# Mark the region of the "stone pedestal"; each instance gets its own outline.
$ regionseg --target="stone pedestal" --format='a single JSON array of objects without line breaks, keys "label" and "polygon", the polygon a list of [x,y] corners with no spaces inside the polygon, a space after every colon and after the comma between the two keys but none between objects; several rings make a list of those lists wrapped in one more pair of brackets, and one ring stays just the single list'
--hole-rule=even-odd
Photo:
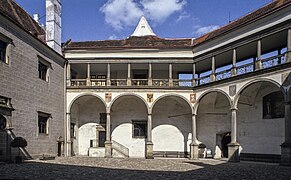
[{"label": "stone pedestal", "polygon": [[280,165],[291,166],[291,142],[287,143],[289,142],[286,142],[282,144],[281,147],[281,160]]},{"label": "stone pedestal", "polygon": [[112,142],[108,141],[106,141],[105,144],[105,158],[111,158],[112,156]]},{"label": "stone pedestal", "polygon": [[146,145],[146,159],[154,159],[153,154],[153,143],[151,142],[147,142]]},{"label": "stone pedestal", "polygon": [[131,86],[132,85],[131,80],[130,78],[127,78],[127,86]]},{"label": "stone pedestal", "polygon": [[197,160],[199,158],[198,153],[198,146],[200,145],[192,143],[190,145],[190,159],[193,160]]},{"label": "stone pedestal", "polygon": [[228,161],[231,162],[239,162],[240,160],[239,150],[240,144],[236,143],[231,143],[229,144],[228,145]]}]

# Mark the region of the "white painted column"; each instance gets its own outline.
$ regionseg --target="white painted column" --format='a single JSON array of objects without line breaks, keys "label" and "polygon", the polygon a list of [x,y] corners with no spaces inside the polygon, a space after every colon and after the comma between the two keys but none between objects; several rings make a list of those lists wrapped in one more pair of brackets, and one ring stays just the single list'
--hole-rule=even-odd
[{"label": "white painted column", "polygon": [[105,157],[109,158],[112,157],[112,149],[111,134],[111,118],[110,113],[107,113],[106,122],[106,134],[105,149]]},{"label": "white painted column", "polygon": [[67,86],[71,86],[71,65],[69,62],[67,65],[67,73],[66,78],[67,82]]},{"label": "white painted column", "polygon": [[210,77],[211,77],[211,82],[217,81],[216,80],[215,69],[215,56],[213,56],[212,59],[212,73]]},{"label": "white painted column", "polygon": [[152,86],[152,63],[149,63],[149,67],[148,78],[148,86]]},{"label": "white painted column", "polygon": [[109,62],[107,65],[107,83],[106,81],[107,86],[111,86],[111,65]]},{"label": "white painted column", "polygon": [[236,108],[232,108],[231,111],[232,115],[231,113],[231,143],[236,143],[237,141],[237,110]]},{"label": "white painted column", "polygon": [[192,86],[196,86],[196,80],[195,76],[196,72],[196,65],[197,64],[193,63],[193,69],[192,82]]},{"label": "white painted column", "polygon": [[236,76],[237,74],[237,69],[236,65],[237,57],[237,53],[236,49],[233,49],[232,65],[232,70],[231,68],[232,76]]},{"label": "white painted column", "polygon": [[[281,144],[281,160],[280,164],[282,165],[291,166],[291,102],[285,102],[285,140],[283,144]],[[287,101],[289,101],[288,99]],[[289,92],[288,93],[289,95]]]},{"label": "white painted column", "polygon": [[197,137],[197,132],[196,119],[197,115],[196,114],[192,114],[192,141],[190,145],[190,159],[197,159],[199,158],[198,153],[198,148],[200,146],[196,143]]},{"label": "white painted column", "polygon": [[169,63],[169,86],[173,86],[173,82],[172,73],[172,63]]},{"label": "white painted column", "polygon": [[90,68],[91,70],[90,66],[91,68],[90,63],[88,63],[87,66],[87,79],[86,84],[87,86],[91,86],[91,73],[90,70],[91,72]]},{"label": "white painted column", "polygon": [[66,151],[65,156],[71,156],[71,142],[70,127],[71,122],[70,119],[70,113],[66,113],[66,117],[67,115],[66,120],[67,118],[66,123],[66,147],[65,145]]},{"label": "white painted column", "polygon": [[127,70],[128,68],[127,79],[127,86],[131,86],[131,65],[132,64],[128,63],[128,67]]},{"label": "white painted column", "polygon": [[153,150],[152,135],[152,114],[148,114],[147,129],[147,135],[146,150],[146,157],[147,159],[151,159],[155,158],[153,156]]},{"label": "white painted column", "polygon": [[256,70],[258,70],[262,69],[262,66],[261,57],[262,50],[261,47],[262,49],[261,40],[258,40],[257,43],[257,57],[256,66]]}]

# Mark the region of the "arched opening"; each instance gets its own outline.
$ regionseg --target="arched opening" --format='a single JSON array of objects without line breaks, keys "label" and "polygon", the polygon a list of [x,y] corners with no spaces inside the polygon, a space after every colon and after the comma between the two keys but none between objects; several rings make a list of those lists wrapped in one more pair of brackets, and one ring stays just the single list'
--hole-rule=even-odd
[{"label": "arched opening", "polygon": [[70,110],[70,132],[72,145],[71,148],[72,155],[87,155],[91,156],[104,157],[105,153],[104,143],[105,141],[105,136],[104,136],[106,129],[106,108],[104,102],[97,97],[92,95],[85,95],[76,99],[73,103]]},{"label": "arched opening", "polygon": [[186,157],[189,155],[191,139],[191,135],[192,111],[190,104],[184,99],[178,96],[170,95],[157,100],[154,104],[152,113],[153,119],[152,135],[153,147],[154,154],[157,156],[163,156],[170,157],[168,156],[181,157]]},{"label": "arched opening", "polygon": [[257,156],[261,159],[280,159],[281,150],[280,146],[284,140],[284,96],[280,89],[278,85],[272,82],[263,80],[261,81],[253,82],[245,86],[239,93],[239,99],[237,99],[237,105],[238,109],[237,113],[238,133],[238,141],[241,146],[241,159],[256,160]]},{"label": "arched opening", "polygon": [[230,135],[231,129],[231,120],[230,101],[226,94],[222,92],[218,91],[211,91],[202,96],[198,101],[197,120],[197,138],[200,143],[205,144],[207,151],[207,157],[220,158],[224,157],[228,157],[228,149],[226,145],[226,134]]},{"label": "arched opening", "polygon": [[133,95],[123,95],[114,100],[110,108],[111,120],[111,128],[112,132],[111,136],[112,142],[112,157],[145,157],[145,146],[147,134],[147,119],[148,111],[146,103],[140,97]]}]

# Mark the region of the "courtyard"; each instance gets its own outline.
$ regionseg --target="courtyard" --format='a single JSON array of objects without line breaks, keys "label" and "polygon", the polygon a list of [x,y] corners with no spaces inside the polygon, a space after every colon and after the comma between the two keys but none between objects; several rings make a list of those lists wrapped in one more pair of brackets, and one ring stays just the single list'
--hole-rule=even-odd
[{"label": "courtyard", "polygon": [[144,159],[132,159],[105,158],[83,157],[74,157],[62,158],[64,157],[53,160],[42,161],[40,160],[30,160],[20,164],[0,164],[0,179],[291,179],[291,167],[279,166],[279,164],[251,162],[229,163],[224,160],[202,159],[197,161],[185,159],[154,159],[150,160]]}]

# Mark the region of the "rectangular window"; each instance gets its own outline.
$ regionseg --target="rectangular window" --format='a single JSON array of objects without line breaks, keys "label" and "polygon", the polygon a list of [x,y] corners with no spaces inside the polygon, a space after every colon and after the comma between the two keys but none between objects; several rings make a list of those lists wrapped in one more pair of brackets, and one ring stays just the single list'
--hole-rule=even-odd
[{"label": "rectangular window", "polygon": [[49,134],[49,119],[51,115],[46,113],[38,112],[38,133],[41,134]]},{"label": "rectangular window", "polygon": [[105,147],[106,135],[106,131],[99,131],[99,137],[98,142],[99,140],[98,145],[100,147]]},{"label": "rectangular window", "polygon": [[147,136],[147,121],[143,120],[134,120],[132,121],[133,129],[133,138],[146,138]]},{"label": "rectangular window", "polygon": [[39,61],[38,68],[39,74],[39,78],[45,81],[49,81],[48,80],[47,76],[48,66],[43,63]]},{"label": "rectangular window", "polygon": [[178,74],[179,82],[178,86],[188,87],[192,86],[192,84],[193,74],[191,73],[180,73]]},{"label": "rectangular window", "polygon": [[6,55],[7,51],[6,53],[7,43],[3,42],[5,41],[0,40],[0,61],[5,63],[8,64],[8,59],[7,61]]},{"label": "rectangular window", "polygon": [[70,134],[71,138],[75,138],[76,137],[75,134],[75,128],[74,130],[75,126],[75,123],[71,123],[70,132]]}]

